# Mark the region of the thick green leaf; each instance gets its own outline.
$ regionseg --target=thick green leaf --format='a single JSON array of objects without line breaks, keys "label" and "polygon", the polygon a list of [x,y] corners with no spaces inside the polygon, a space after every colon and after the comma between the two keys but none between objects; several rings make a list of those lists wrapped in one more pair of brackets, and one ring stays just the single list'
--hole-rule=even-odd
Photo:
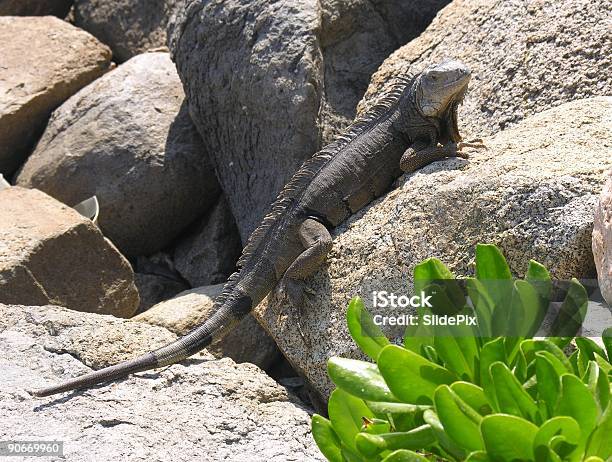
[{"label": "thick green leaf", "polygon": [[484,287],[487,294],[489,294],[494,306],[492,318],[492,330],[491,335],[496,336],[503,334],[507,334],[507,325],[509,320],[511,308],[513,287],[512,275],[505,259],[500,250],[495,245],[478,244],[476,250],[476,277]]},{"label": "thick green leaf", "polygon": [[476,277],[480,280],[493,280],[512,279],[512,275],[505,258],[499,249],[495,245],[489,244],[478,244],[476,248]]},{"label": "thick green leaf", "polygon": [[446,369],[405,348],[393,345],[389,345],[382,350],[378,359],[378,366],[380,371],[391,391],[401,401],[412,404],[431,404],[437,386],[441,384],[449,384],[456,380],[455,376]]},{"label": "thick green leaf", "polygon": [[442,385],[435,391],[434,400],[436,413],[446,433],[453,441],[469,451],[483,449],[482,441],[480,436],[479,427],[482,417],[478,412],[473,409],[446,385]]},{"label": "thick green leaf", "polygon": [[380,328],[373,321],[372,316],[365,308],[362,298],[356,297],[350,301],[346,316],[349,331],[353,339],[365,354],[374,360],[376,360],[382,348],[390,343]]},{"label": "thick green leaf", "polygon": [[464,380],[473,381],[478,370],[479,352],[479,348],[477,340],[474,336],[462,335],[460,336],[436,336],[434,340],[434,345],[438,355],[444,362],[447,369],[454,373],[460,378]]},{"label": "thick green leaf", "polygon": [[421,455],[412,451],[401,449],[393,452],[384,458],[382,462],[429,462],[428,459]]},{"label": "thick green leaf", "polygon": [[573,278],[570,283],[566,297],[554,322],[551,327],[551,336],[556,337],[574,337],[581,327],[587,311],[588,303],[588,296],[585,288],[581,285],[577,279]]},{"label": "thick green leaf", "polygon": [[540,325],[545,316],[549,305],[543,306],[540,295],[535,287],[529,282],[521,280],[517,280],[514,284],[515,291],[518,295],[518,304],[513,306],[513,311],[512,315],[517,317],[514,321],[517,330],[509,335],[527,337],[531,337],[537,332]]},{"label": "thick green leaf", "polygon": [[586,452],[586,456],[597,456],[604,460],[608,461],[612,456],[612,403],[609,405],[599,421],[595,430],[592,434],[588,442]]},{"label": "thick green leaf", "polygon": [[491,365],[496,362],[506,362],[506,354],[504,344],[504,339],[499,337],[486,343],[482,348],[480,354],[480,384],[489,400],[494,410],[499,411],[492,381],[489,371]]},{"label": "thick green leaf", "polygon": [[426,287],[434,283],[439,284],[443,282],[445,291],[452,303],[457,306],[462,307],[465,303],[465,296],[459,285],[455,280],[454,274],[439,260],[435,258],[430,258],[414,266],[413,277],[415,293],[419,293],[422,291],[426,291]]},{"label": "thick green leaf", "polygon": [[397,398],[392,394],[379,371],[377,365],[363,361],[345,358],[333,357],[328,360],[328,373],[333,382],[340,388],[354,396],[365,400],[391,402],[398,402]]},{"label": "thick green leaf", "polygon": [[330,421],[315,413],[311,418],[313,438],[322,454],[331,462],[343,462],[341,451],[341,443],[332,426]]},{"label": "thick green leaf", "polygon": [[370,408],[370,410],[376,414],[416,414],[432,408],[432,405],[416,405],[403,403],[393,402],[370,401],[366,401],[366,405]]},{"label": "thick green leaf", "polygon": [[555,413],[557,415],[563,415],[571,417],[578,423],[581,429],[582,435],[581,441],[585,443],[587,438],[595,427],[598,414],[598,409],[594,398],[588,388],[579,378],[574,375],[568,374],[561,375],[561,395]]},{"label": "thick green leaf", "polygon": [[537,405],[524,389],[505,364],[498,362],[491,365],[490,372],[498,405],[501,412],[525,418],[536,423],[539,419],[539,413]]},{"label": "thick green leaf", "polygon": [[462,446],[451,439],[448,435],[434,410],[430,409],[423,413],[423,420],[430,425],[438,442],[444,451],[445,451],[454,458],[460,460],[465,459],[466,452]]},{"label": "thick green leaf", "polygon": [[359,452],[368,457],[372,457],[386,450],[390,450],[407,449],[412,450],[423,449],[429,446],[435,442],[435,437],[430,425],[424,425],[407,432],[397,432],[375,435],[368,434],[363,432],[356,435],[355,440],[355,444]]},{"label": "thick green leaf", "polygon": [[597,404],[600,414],[602,414],[608,406],[610,399],[610,382],[607,375],[598,365],[596,361],[589,361],[589,362],[585,376],[585,381],[589,389]]},{"label": "thick green leaf", "polygon": [[560,393],[561,384],[560,379],[560,375],[566,372],[563,367],[560,372],[553,362],[557,359],[549,353],[540,351],[536,353],[536,373],[538,398],[544,401],[548,415],[552,416],[558,400]]},{"label": "thick green leaf", "polygon": [[536,435],[534,440],[533,447],[536,462],[547,462],[550,458],[550,450],[557,452],[560,457],[564,459],[572,453],[578,446],[580,441],[581,431],[576,421],[570,417],[564,416],[558,416],[548,420],[541,426]]},{"label": "thick green leaf", "polygon": [[539,304],[538,315],[534,318],[531,332],[526,333],[526,337],[531,337],[536,334],[549,308],[552,290],[552,282],[548,270],[541,264],[533,260],[530,260],[527,273],[526,272],[525,280],[531,284],[537,292],[539,297]]},{"label": "thick green leaf", "polygon": [[488,455],[492,460],[507,461],[527,461],[534,460],[533,448],[533,444],[538,427],[526,420],[513,415],[499,414],[495,414],[484,417],[481,423],[480,429]]},{"label": "thick green leaf", "polygon": [[342,448],[342,453],[343,461],[346,462],[364,462],[364,459],[353,450],[349,448],[345,445],[343,443]]},{"label": "thick green leaf", "polygon": [[453,392],[454,392],[468,405],[482,416],[490,414],[492,411],[492,407],[483,390],[483,389],[471,383],[459,381],[460,382],[455,382],[450,386]]},{"label": "thick green leaf", "polygon": [[581,337],[577,337],[575,341],[579,351],[578,358],[579,369],[582,377],[586,372],[588,367],[589,361],[595,360],[595,356],[596,354],[606,359],[606,354],[605,350],[598,345],[592,340],[588,338]]},{"label": "thick green leaf", "polygon": [[471,453],[470,453],[468,457],[465,460],[465,462],[491,462],[491,460],[488,456],[486,452],[487,451],[475,451]]},{"label": "thick green leaf", "polygon": [[544,265],[534,260],[530,260],[527,272],[525,276],[525,280],[532,284],[539,294],[545,305],[548,306],[548,301],[550,300],[552,289],[552,283],[550,274]]},{"label": "thick green leaf", "polygon": [[558,362],[562,363],[565,368],[568,372],[573,370],[572,365],[562,350],[554,343],[548,340],[541,340],[529,339],[521,342],[520,347],[525,357],[528,364],[535,360],[535,354],[539,351],[546,351],[548,352],[557,358]]},{"label": "thick green leaf", "polygon": [[492,318],[495,307],[495,303],[489,294],[484,284],[475,278],[465,278],[467,291],[478,320],[478,329],[480,337],[490,337],[492,334]]},{"label": "thick green leaf", "polygon": [[375,417],[362,400],[340,389],[335,389],[331,395],[328,404],[328,413],[334,430],[342,442],[352,451],[356,452],[355,442],[354,444],[355,435],[360,432],[364,417],[371,419]]},{"label": "thick green leaf", "polygon": [[612,375],[612,366],[608,361],[597,354],[595,354],[595,360],[599,366],[606,374],[611,375]]}]

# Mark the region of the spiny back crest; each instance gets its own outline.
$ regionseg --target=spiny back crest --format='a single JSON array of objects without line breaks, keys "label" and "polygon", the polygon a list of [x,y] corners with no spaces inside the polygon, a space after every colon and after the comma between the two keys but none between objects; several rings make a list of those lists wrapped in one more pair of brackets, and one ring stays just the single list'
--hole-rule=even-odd
[{"label": "spiny back crest", "polygon": [[319,171],[337,154],[356,137],[371,127],[373,123],[388,112],[399,100],[405,89],[410,88],[414,81],[414,77],[406,78],[399,77],[386,94],[382,97],[362,116],[356,120],[341,134],[331,143],[306,160],[280,193],[260,225],[251,235],[237,264],[238,268],[242,268],[258,247],[264,238],[283,214],[300,196],[303,190],[308,186]]}]

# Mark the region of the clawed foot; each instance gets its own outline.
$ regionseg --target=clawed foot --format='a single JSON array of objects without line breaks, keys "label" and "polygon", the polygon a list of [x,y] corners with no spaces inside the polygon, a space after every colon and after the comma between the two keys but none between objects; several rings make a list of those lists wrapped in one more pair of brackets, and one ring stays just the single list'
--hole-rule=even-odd
[{"label": "clawed foot", "polygon": [[463,147],[478,149],[488,149],[481,138],[477,138],[464,142],[462,141],[457,144],[457,149],[460,151]]},{"label": "clawed foot", "polygon": [[307,286],[303,281],[289,278],[283,278],[280,282],[277,289],[277,296],[279,301],[289,304],[293,309],[297,310],[296,316],[297,320],[297,328],[303,342],[310,348],[310,343],[304,334],[301,324],[301,320],[303,315],[303,310],[305,306],[309,306],[313,303],[310,297],[316,293]]},{"label": "clawed foot", "polygon": [[465,159],[469,159],[469,154],[463,151],[462,148],[484,149],[488,149],[486,145],[484,144],[482,139],[478,138],[463,142],[461,142],[454,144],[448,146],[451,151],[453,156]]}]

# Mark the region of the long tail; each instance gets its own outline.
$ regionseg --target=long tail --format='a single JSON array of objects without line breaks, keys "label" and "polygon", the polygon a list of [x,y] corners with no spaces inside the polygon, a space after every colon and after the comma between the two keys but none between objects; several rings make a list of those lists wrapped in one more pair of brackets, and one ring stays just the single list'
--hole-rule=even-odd
[{"label": "long tail", "polygon": [[246,314],[250,312],[253,306],[252,300],[246,296],[226,300],[215,313],[200,326],[174,342],[157,350],[149,352],[139,357],[83,375],[55,386],[31,391],[32,396],[43,397],[82,388],[88,388],[98,384],[123,378],[131,374],[169,365],[179,362],[200,351],[211,344],[213,340],[222,336],[243,318]]}]

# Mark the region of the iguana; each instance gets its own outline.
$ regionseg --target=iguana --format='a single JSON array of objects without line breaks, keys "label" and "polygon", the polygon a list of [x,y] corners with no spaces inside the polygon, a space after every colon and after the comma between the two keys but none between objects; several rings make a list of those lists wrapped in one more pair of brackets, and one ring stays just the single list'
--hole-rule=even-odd
[{"label": "iguana", "polygon": [[330,230],[389,189],[402,172],[411,172],[436,160],[452,156],[466,157],[460,150],[462,146],[457,124],[457,110],[466,92],[471,73],[467,65],[455,60],[446,60],[415,75],[406,77],[333,142],[305,162],[278,196],[270,212],[250,237],[237,266],[239,270],[231,276],[217,300],[215,313],[201,325],[171,344],[133,359],[77,377],[59,385],[32,391],[33,396],[43,397],[125,377],[130,374],[169,365],[185,359],[206,347],[234,326],[278,285],[278,290],[296,306],[303,302],[303,281],[321,266],[332,246]]}]

